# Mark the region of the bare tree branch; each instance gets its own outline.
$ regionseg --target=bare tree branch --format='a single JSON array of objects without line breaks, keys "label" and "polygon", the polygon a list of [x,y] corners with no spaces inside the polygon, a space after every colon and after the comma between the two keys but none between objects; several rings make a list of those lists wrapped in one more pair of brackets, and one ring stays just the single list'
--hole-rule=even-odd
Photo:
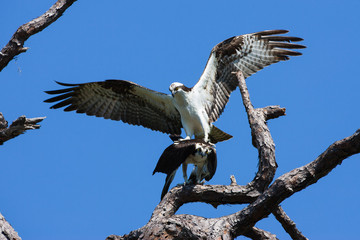
[{"label": "bare tree branch", "polygon": [[285,115],[285,108],[281,108],[278,106],[270,106],[265,108],[261,108],[255,109],[254,108],[250,100],[250,96],[246,84],[245,79],[241,71],[235,73],[239,81],[239,87],[241,94],[244,106],[246,110],[251,130],[252,137],[253,141],[253,145],[258,149],[259,155],[259,168],[257,173],[253,181],[248,184],[248,185],[253,187],[260,192],[262,192],[267,188],[274,178],[277,167],[275,156],[275,145],[272,138],[268,127],[266,121],[270,119]]},{"label": "bare tree branch", "polygon": [[[41,31],[54,22],[64,13],[66,9],[72,5],[77,0],[58,0],[49,10],[39,17],[19,27],[5,47],[0,52],[0,73],[14,57],[23,52],[27,51],[28,48],[24,46],[25,41],[31,36]],[[46,117],[34,118],[26,118],[25,116],[21,116],[8,127],[8,123],[4,118],[2,113],[0,113],[0,146],[6,141],[15,137],[23,133],[27,130],[37,129],[41,126],[36,123],[40,122]],[[21,240],[17,233],[0,213],[0,240]]]},{"label": "bare tree branch", "polygon": [[285,230],[291,237],[292,239],[299,240],[308,240],[297,228],[295,223],[290,219],[282,208],[281,206],[277,206],[277,207],[272,213],[281,224]]},{"label": "bare tree branch", "polygon": [[267,231],[255,227],[251,228],[251,229],[244,233],[244,237],[245,236],[254,240],[278,240],[278,238],[273,234]]},{"label": "bare tree branch", "polygon": [[[354,135],[334,143],[314,161],[302,167],[293,170],[276,179],[272,185],[263,192],[259,188],[246,186],[238,186],[233,177],[229,186],[206,186],[198,185],[194,186],[176,187],[169,192],[155,209],[149,222],[143,227],[123,236],[110,235],[107,239],[232,239],[240,235],[244,235],[254,239],[276,239],[275,235],[254,227],[255,223],[266,217],[273,211],[279,217],[280,222],[287,222],[286,228],[290,228],[291,221],[282,210],[281,216],[276,213],[281,202],[296,192],[304,189],[326,175],[345,159],[360,152],[360,129]],[[259,110],[253,108],[245,89],[241,86],[245,107],[248,113],[250,125],[254,124],[259,126],[251,127],[255,146],[259,146],[259,156],[269,163],[275,163],[270,165],[268,172],[262,170],[264,165],[259,168],[266,176],[260,175],[252,181],[260,184],[252,186],[265,186],[273,178],[272,174],[276,169],[273,145],[267,143],[272,140],[267,128],[264,128],[260,122],[264,122],[268,119],[283,115],[286,111],[278,107],[267,107]],[[197,216],[184,214],[180,215],[174,215],[178,208],[184,203],[198,201],[209,203],[216,206],[225,202],[230,202],[232,196],[236,196],[238,202],[253,202],[242,210],[231,215],[218,218],[205,218]],[[299,232],[290,236],[296,239],[307,239]],[[266,138],[257,136],[265,133]],[[291,225],[292,230],[297,229]],[[264,145],[266,150],[261,150]]]},{"label": "bare tree branch", "polygon": [[[249,123],[252,130],[253,141],[253,145],[259,149],[259,170],[253,182],[258,179],[258,190],[264,190],[272,180],[275,174],[276,168],[277,166],[275,158],[275,146],[266,123],[267,120],[272,119],[285,115],[286,109],[278,106],[269,106],[264,108],[258,109],[254,109],[251,103],[250,97],[243,74],[239,71],[240,72],[235,73],[238,79],[239,83],[239,87],[242,97],[244,106],[248,115]],[[306,239],[297,229],[294,225],[292,229],[289,225],[286,230],[291,231],[292,235],[300,238],[303,237]],[[271,163],[275,163],[275,167],[265,168],[262,164],[273,166]],[[263,146],[264,141],[267,145],[271,147],[265,147],[261,148],[256,146]],[[256,134],[256,133],[265,131],[265,134]],[[283,216],[287,216],[283,210]],[[265,169],[269,171],[263,171],[260,169]],[[291,222],[290,218],[287,219]],[[277,219],[280,220],[281,218]]]},{"label": "bare tree branch", "polygon": [[28,48],[24,46],[25,41],[31,36],[41,31],[54,22],[64,13],[66,9],[72,5],[76,0],[58,0],[51,8],[42,15],[19,27],[10,40],[6,46],[1,50],[0,55],[0,71],[7,66],[7,65],[15,56],[28,50]]},{"label": "bare tree branch", "polygon": [[247,112],[252,133],[254,146],[259,150],[259,168],[254,180],[245,186],[239,186],[233,182],[230,186],[216,185],[200,185],[192,186],[176,187],[171,190],[171,194],[167,194],[159,205],[155,209],[152,216],[161,216],[165,218],[173,215],[183,204],[191,202],[201,202],[208,203],[216,207],[221,204],[232,204],[251,203],[263,192],[272,181],[276,171],[277,165],[275,159],[275,146],[268,128],[266,122],[269,119],[285,115],[285,109],[277,106],[271,106],[263,108],[254,109],[251,103],[245,80],[241,74],[237,75],[240,83],[239,86],[242,96],[245,108]]},{"label": "bare tree branch", "polygon": [[21,134],[22,134],[27,130],[39,129],[41,127],[37,123],[41,122],[46,117],[30,118],[26,118],[25,116],[21,116],[17,119],[8,127],[8,123],[4,118],[3,114],[0,111],[0,145],[3,145],[4,142],[16,137]]},{"label": "bare tree branch", "polygon": [[[296,227],[295,223],[290,219],[278,204],[296,192],[301,190],[314,183],[319,179],[326,175],[346,158],[360,152],[360,144],[359,129],[354,135],[334,143],[314,161],[305,166],[294,170],[280,177],[269,187],[274,178],[277,167],[275,156],[275,146],[266,122],[271,119],[285,115],[285,109],[278,106],[271,106],[256,109],[252,106],[244,77],[241,72],[235,73],[239,80],[239,86],[245,108],[247,113],[252,135],[253,145],[258,149],[259,157],[259,167],[255,178],[245,186],[238,186],[234,177],[231,178],[231,184],[227,186],[213,185],[202,185],[178,187],[173,188],[156,207],[148,224],[143,227],[123,236],[110,235],[107,239],[162,239],[166,238],[193,239],[231,239],[242,234],[252,239],[277,239],[276,235],[254,227],[255,223],[268,215],[272,212],[285,229],[293,239],[306,239]],[[41,31],[59,18],[76,0],[58,0],[49,10],[39,17],[19,27],[5,47],[0,51],[0,72],[15,56],[29,49],[23,45],[29,37]],[[201,202],[208,203],[216,207],[221,204],[232,204],[251,203],[246,207],[237,213],[219,218],[207,218],[191,215],[175,215],[176,211],[184,204],[191,202]],[[0,112],[0,145],[30,129],[37,129],[41,126],[37,124],[45,118],[28,118],[21,116],[8,127],[8,123]],[[0,240],[16,240],[21,239],[0,213]]]},{"label": "bare tree branch", "polygon": [[360,128],[353,135],[334,143],[314,161],[302,167],[293,170],[281,176],[260,196],[251,204],[239,212],[228,216],[228,220],[232,226],[234,236],[238,236],[243,234],[257,222],[267,216],[273,211],[274,211],[281,202],[295,193],[304,189],[308,186],[317,182],[321,178],[325,176],[345,159],[355,154],[360,153]]},{"label": "bare tree branch", "polygon": [[21,240],[21,239],[18,235],[18,234],[6,220],[0,212],[0,240]]},{"label": "bare tree branch", "polygon": [[163,199],[155,209],[152,215],[152,219],[154,217],[161,216],[162,218],[166,218],[173,215],[183,204],[193,202],[202,202],[210,204],[215,207],[221,204],[240,204],[253,202],[260,194],[247,186],[231,185],[187,185],[183,186],[174,187]]}]

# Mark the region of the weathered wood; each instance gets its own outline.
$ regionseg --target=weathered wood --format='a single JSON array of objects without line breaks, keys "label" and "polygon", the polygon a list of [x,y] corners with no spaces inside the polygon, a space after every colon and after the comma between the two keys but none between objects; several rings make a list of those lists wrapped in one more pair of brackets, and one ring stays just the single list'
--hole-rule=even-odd
[{"label": "weathered wood", "polygon": [[21,240],[21,239],[18,235],[18,234],[6,220],[2,214],[0,212],[0,240]]},{"label": "weathered wood", "polygon": [[25,52],[29,49],[24,46],[25,41],[31,36],[41,31],[54,22],[64,13],[66,9],[70,7],[76,0],[58,0],[51,8],[42,15],[19,27],[12,37],[8,43],[0,52],[0,73],[14,57],[21,53]]},{"label": "weathered wood", "polygon": [[[347,138],[334,143],[314,161],[281,176],[269,187],[274,178],[277,167],[275,156],[275,146],[266,122],[271,119],[285,115],[285,109],[278,106],[270,106],[262,108],[254,108],[251,103],[245,80],[241,72],[238,72],[239,86],[244,106],[246,110],[251,130],[253,144],[258,150],[259,165],[257,174],[253,180],[245,186],[238,186],[234,177],[229,185],[202,185],[178,187],[173,188],[164,198],[155,209],[149,221],[146,225],[123,236],[111,235],[106,239],[232,239],[241,234],[252,239],[277,239],[275,235],[255,227],[255,223],[273,213],[278,220],[293,239],[306,239],[296,227],[294,223],[279,206],[281,202],[295,193],[304,189],[326,175],[345,159],[352,155],[360,152],[360,131]],[[29,49],[23,45],[29,37],[41,31],[59,18],[76,0],[58,0],[48,11],[39,17],[19,27],[5,47],[0,51],[0,72],[15,56]],[[236,213],[218,218],[205,218],[188,214],[174,215],[182,205],[191,202],[202,202],[210,204],[216,207],[222,204],[229,204],[250,203],[247,207]],[[36,129],[40,127],[37,123],[41,122],[44,118],[35,118],[29,119],[24,116],[20,117],[9,126],[0,112],[0,144],[21,134],[30,129]],[[16,240],[21,239],[0,213],[0,240]]]},{"label": "weathered wood", "polygon": [[235,73],[239,81],[239,87],[241,94],[244,106],[247,113],[249,123],[251,130],[252,140],[254,147],[258,149],[259,158],[258,171],[255,177],[248,185],[261,193],[266,189],[273,180],[276,172],[277,166],[275,155],[275,145],[271,136],[270,131],[267,125],[267,120],[281,116],[285,114],[285,108],[281,108],[278,106],[271,106],[263,108],[259,108],[255,109],[250,101],[250,97],[243,74],[239,71],[240,72]]},{"label": "weathered wood", "polygon": [[[19,27],[5,47],[0,52],[0,72],[4,69],[13,58],[23,52],[27,51],[29,49],[24,46],[25,41],[31,36],[41,31],[54,22],[64,13],[66,9],[72,5],[77,0],[58,0],[51,8],[42,15]],[[3,114],[0,112],[0,146],[6,141],[11,139],[23,133],[27,130],[37,129],[41,127],[37,123],[41,122],[46,117],[34,118],[26,118],[25,116],[21,116],[8,127],[8,123],[4,118]],[[0,240],[21,240],[17,233],[0,213]]]},{"label": "weathered wood", "polygon": [[320,155],[317,159],[302,167],[297,168],[277,178],[271,186],[260,196],[252,203],[240,211],[227,217],[233,231],[233,236],[238,236],[243,234],[257,222],[267,216],[273,211],[274,211],[281,202],[295,193],[304,189],[308,186],[317,182],[321,178],[325,176],[345,159],[355,154],[360,153],[360,128],[353,135],[338,141],[329,146],[327,150]]},{"label": "weathered wood", "polygon": [[4,142],[16,137],[23,133],[27,130],[39,129],[41,127],[37,123],[41,122],[46,117],[30,118],[26,118],[25,116],[21,116],[17,119],[8,127],[8,123],[5,119],[2,113],[0,111],[0,145],[3,145]]},{"label": "weathered wood", "polygon": [[292,239],[299,240],[308,240],[297,228],[295,223],[290,219],[282,208],[281,206],[278,206],[272,213],[281,224],[286,232],[290,235]]},{"label": "weathered wood", "polygon": [[[254,144],[259,150],[259,171],[252,183],[245,186],[237,186],[235,178],[231,178],[231,184],[227,186],[211,185],[202,186],[202,185],[179,187],[173,188],[164,198],[155,209],[150,220],[146,225],[123,236],[110,235],[107,239],[206,239],[233,239],[239,235],[243,235],[253,239],[276,239],[275,235],[254,227],[255,223],[266,217],[272,212],[277,216],[278,220],[284,224],[284,228],[293,231],[297,230],[290,219],[279,206],[281,202],[296,192],[304,189],[328,173],[345,159],[360,152],[360,131],[347,138],[334,143],[314,161],[304,166],[287,173],[275,180],[272,185],[268,186],[273,179],[276,168],[274,145],[265,121],[285,114],[285,109],[275,106],[258,109],[253,109],[244,80],[240,85],[245,108],[247,109]],[[247,207],[236,213],[218,218],[206,218],[187,214],[175,215],[176,211],[185,203],[198,201],[208,203],[214,206],[227,203],[251,202]],[[307,239],[299,232],[289,234],[295,239]],[[281,214],[276,211],[282,210]],[[241,74],[237,74],[240,79]]]},{"label": "weathered wood", "polygon": [[244,233],[244,237],[245,236],[254,240],[278,240],[278,238],[273,234],[267,231],[254,227]]},{"label": "weathered wood", "polygon": [[259,154],[259,163],[258,171],[253,181],[245,186],[240,186],[232,182],[230,186],[218,185],[203,185],[176,187],[169,191],[173,194],[167,194],[159,205],[155,209],[151,219],[155,216],[161,216],[168,217],[173,215],[183,204],[193,202],[202,202],[210,204],[216,207],[222,204],[234,204],[251,203],[261,194],[272,181],[276,171],[277,166],[275,158],[275,146],[269,130],[266,123],[270,116],[274,118],[285,114],[285,109],[277,106],[272,106],[264,108],[254,109],[251,103],[245,80],[242,75],[238,75],[239,81],[239,86],[245,108],[247,112],[252,133],[254,145],[258,150]]}]

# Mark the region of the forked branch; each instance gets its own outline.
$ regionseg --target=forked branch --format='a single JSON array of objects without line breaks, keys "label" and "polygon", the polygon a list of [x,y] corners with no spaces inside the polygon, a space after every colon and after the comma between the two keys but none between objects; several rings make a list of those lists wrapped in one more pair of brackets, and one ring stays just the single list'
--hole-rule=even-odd
[{"label": "forked branch", "polygon": [[9,126],[2,113],[0,113],[0,145],[3,145],[4,142],[16,137],[21,134],[22,134],[27,130],[39,129],[41,126],[37,124],[42,121],[46,117],[31,118],[27,118],[24,116],[22,116],[17,119]]},{"label": "forked branch", "polygon": [[360,128],[352,135],[344,139],[338,141],[334,143],[314,161],[302,167],[293,170],[281,176],[260,196],[252,203],[242,210],[232,215],[226,217],[231,224],[231,228],[234,236],[242,235],[257,222],[267,216],[273,211],[274,211],[281,202],[295,193],[304,189],[308,186],[317,182],[321,178],[325,176],[345,159],[355,154],[360,153]]},{"label": "forked branch", "polygon": [[[54,22],[64,13],[66,9],[72,5],[77,0],[58,0],[49,10],[39,17],[19,27],[5,47],[0,52],[0,73],[14,57],[23,52],[27,51],[28,48],[24,46],[25,41],[31,36],[41,31]],[[36,123],[41,122],[45,117],[35,118],[26,118],[25,116],[21,116],[8,127],[8,123],[0,112],[0,146],[6,141],[11,139],[23,133],[27,130],[37,129],[41,126]],[[0,213],[0,239],[22,240],[15,231]]]},{"label": "forked branch", "polygon": [[[270,134],[266,125],[266,120],[285,114],[285,110],[276,106],[259,109],[254,109],[251,104],[244,80],[240,72],[236,75],[240,78],[240,87],[252,132],[254,145],[258,147],[260,160],[259,173],[251,183],[246,186],[239,186],[233,177],[230,186],[205,186],[199,185],[173,188],[164,198],[154,211],[150,220],[145,226],[126,235],[122,236],[111,235],[107,239],[218,239],[232,239],[242,234],[253,239],[276,239],[275,235],[263,230],[254,227],[257,222],[273,213],[293,239],[306,239],[291,220],[279,206],[281,202],[295,193],[304,189],[326,175],[345,159],[360,152],[360,130],[348,137],[333,144],[314,161],[302,167],[293,170],[276,179],[270,187],[268,187],[274,175],[276,167],[273,144]],[[216,206],[226,202],[239,203],[252,202],[246,207],[240,211],[231,215],[218,218],[207,218],[191,215],[175,215],[176,211],[182,204],[195,201],[209,203]],[[264,127],[261,122],[265,123]],[[260,161],[264,160],[265,164]]]},{"label": "forked branch", "polygon": [[237,75],[239,79],[239,87],[242,95],[243,101],[248,117],[253,139],[254,146],[258,149],[259,155],[259,168],[254,180],[245,186],[240,186],[233,183],[227,186],[221,185],[201,185],[180,187],[176,187],[171,190],[171,194],[166,195],[154,211],[151,219],[161,216],[165,218],[173,215],[183,204],[193,202],[202,202],[210,204],[216,207],[222,204],[240,204],[253,202],[267,187],[273,181],[277,166],[275,159],[275,145],[271,136],[270,131],[266,123],[270,119],[285,115],[285,109],[278,106],[272,106],[254,109],[251,103],[245,80],[240,71]]},{"label": "forked branch", "polygon": [[[252,182],[245,186],[238,186],[234,177],[229,186],[198,185],[173,188],[156,208],[148,224],[141,228],[132,232],[128,235],[120,236],[112,235],[108,239],[134,239],[167,238],[171,239],[180,238],[198,239],[202,238],[213,239],[232,239],[237,236],[244,235],[254,239],[276,239],[275,235],[255,227],[255,223],[273,213],[293,239],[306,239],[287,215],[279,206],[284,199],[314,183],[328,173],[344,159],[360,151],[360,142],[359,131],[353,135],[337,142],[332,145],[314,161],[303,167],[294,170],[280,177],[268,188],[273,179],[276,170],[275,151],[273,142],[266,121],[279,116],[285,115],[285,109],[276,106],[254,109],[251,103],[244,78],[241,73],[236,73],[239,79],[239,85],[245,108],[247,112],[253,138],[253,145],[259,149],[259,169],[258,173]],[[219,218],[204,218],[192,215],[175,215],[176,211],[184,204],[190,202],[205,202],[215,206],[227,203],[251,203],[246,207],[237,213]]]}]

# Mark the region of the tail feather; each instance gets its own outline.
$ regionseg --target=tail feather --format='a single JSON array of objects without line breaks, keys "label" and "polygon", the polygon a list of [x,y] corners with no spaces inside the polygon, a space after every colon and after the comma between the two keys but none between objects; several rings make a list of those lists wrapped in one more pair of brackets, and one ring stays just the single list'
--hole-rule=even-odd
[{"label": "tail feather", "polygon": [[174,171],[170,174],[168,174],[165,180],[165,182],[162,192],[161,197],[161,201],[163,198],[166,194],[167,193],[171,183],[172,183],[173,180],[176,172],[176,170]]},{"label": "tail feather", "polygon": [[232,138],[233,136],[224,132],[218,128],[213,125],[210,131],[209,138],[211,143],[216,144],[218,142],[220,142],[228,140]]}]

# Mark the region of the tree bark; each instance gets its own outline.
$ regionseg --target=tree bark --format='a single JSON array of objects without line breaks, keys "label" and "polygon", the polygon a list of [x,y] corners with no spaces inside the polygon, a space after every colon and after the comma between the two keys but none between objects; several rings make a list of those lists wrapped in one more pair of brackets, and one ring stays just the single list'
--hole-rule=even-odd
[{"label": "tree bark", "polygon": [[[61,17],[65,10],[71,6],[76,0],[58,0],[49,10],[39,17],[19,27],[5,47],[0,52],[0,73],[14,57],[28,50],[28,48],[24,46],[25,41],[31,36],[41,31]],[[25,116],[21,116],[8,127],[8,123],[4,118],[3,114],[0,112],[0,145],[9,140],[23,133],[27,130],[37,129],[41,127],[37,123],[41,122],[46,117],[32,118],[26,118]],[[21,240],[17,233],[0,213],[0,240]]]},{"label": "tree bark", "polygon": [[[252,132],[253,144],[259,151],[259,169],[253,181],[245,186],[236,185],[235,177],[231,176],[231,185],[202,185],[174,187],[163,199],[155,209],[149,221],[146,225],[123,236],[111,235],[107,239],[117,240],[124,239],[233,239],[238,236],[243,235],[253,239],[276,239],[275,235],[264,230],[254,227],[257,222],[272,213],[293,239],[307,239],[296,227],[294,222],[290,219],[279,205],[283,200],[304,189],[326,175],[345,159],[360,152],[360,129],[351,136],[338,141],[333,144],[315,160],[304,166],[293,170],[277,178],[271,185],[277,166],[275,159],[275,148],[268,128],[266,124],[267,120],[285,115],[285,109],[276,106],[254,109],[251,103],[245,81],[241,73],[237,73],[240,89]],[[217,218],[205,218],[188,214],[176,215],[176,211],[183,205],[192,202],[202,202],[211,204],[216,207],[221,204],[251,203],[240,211],[230,215]]]},{"label": "tree bark", "polygon": [[257,240],[277,240],[279,239],[275,236],[277,235],[271,234],[271,233],[264,230],[259,229],[255,227],[251,228],[251,229],[244,233],[244,237],[245,236],[252,239]]},{"label": "tree bark", "polygon": [[[262,108],[254,108],[251,103],[245,80],[241,72],[238,72],[239,86],[243,102],[248,117],[254,147],[258,149],[259,168],[253,180],[245,186],[238,186],[233,175],[229,185],[202,185],[175,187],[167,194],[155,209],[149,221],[146,225],[123,236],[111,235],[106,239],[222,239],[233,239],[238,236],[243,235],[252,239],[277,239],[275,235],[269,232],[255,227],[257,222],[272,213],[288,233],[292,239],[307,239],[296,227],[295,223],[291,220],[279,205],[285,199],[315,183],[321,178],[325,176],[345,159],[360,152],[360,129],[352,135],[334,143],[315,160],[304,166],[291,171],[274,180],[277,167],[275,155],[275,146],[267,124],[268,120],[285,115],[285,109],[278,106],[270,106]],[[49,10],[39,17],[19,27],[8,43],[0,52],[0,72],[16,56],[29,50],[23,45],[28,38],[44,29],[59,18],[76,0],[58,0]],[[177,210],[184,204],[193,202],[202,202],[210,204],[216,207],[222,204],[250,204],[238,212],[218,218],[205,218],[188,214],[176,215]],[[30,129],[38,129],[43,118],[28,118],[21,116],[9,126],[0,112],[0,145]],[[0,213],[0,240],[16,240],[21,239],[4,217]]]},{"label": "tree bark", "polygon": [[290,219],[282,208],[281,206],[278,206],[272,213],[275,217],[281,224],[286,232],[290,235],[292,239],[301,240],[308,240],[297,228],[295,223]]},{"label": "tree bark", "polygon": [[41,31],[54,22],[73,4],[77,0],[58,0],[51,8],[42,15],[40,17],[36,18],[29,22],[19,27],[12,37],[8,43],[0,52],[0,73],[13,58],[21,53],[28,51],[28,47],[24,47],[25,41],[31,36]]},{"label": "tree bark", "polygon": [[23,133],[27,130],[39,129],[41,127],[37,123],[41,122],[46,117],[31,118],[27,118],[24,116],[22,116],[17,119],[9,126],[2,113],[0,111],[0,145],[3,145],[4,142],[16,137]]},{"label": "tree bark", "polygon": [[21,239],[18,235],[18,234],[0,213],[0,240],[21,240]]}]

